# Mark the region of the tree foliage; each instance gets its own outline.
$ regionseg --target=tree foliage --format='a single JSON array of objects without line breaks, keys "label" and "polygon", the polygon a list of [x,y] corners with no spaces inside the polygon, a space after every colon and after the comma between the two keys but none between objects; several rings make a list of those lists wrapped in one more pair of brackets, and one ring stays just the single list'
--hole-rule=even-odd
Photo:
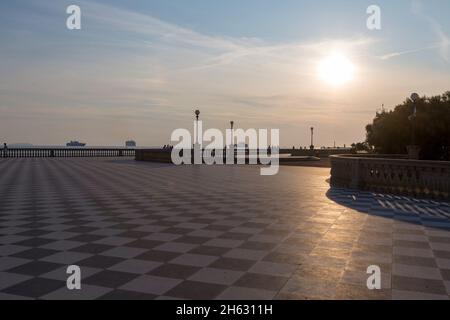
[{"label": "tree foliage", "polygon": [[[407,152],[407,146],[413,144],[413,135],[415,135],[415,144],[421,147],[421,159],[438,160],[449,160],[450,144],[450,90],[442,95],[429,97],[423,97],[419,100],[415,102],[409,99],[398,105],[392,111],[384,111],[377,113],[372,123],[366,126],[366,141],[377,153],[394,154],[403,154]],[[414,112],[416,106],[416,116],[411,119],[411,116]]]},{"label": "tree foliage", "polygon": [[357,142],[359,143],[354,143],[351,145],[352,149],[353,149],[357,152],[371,152],[372,150],[370,145],[366,142]]}]

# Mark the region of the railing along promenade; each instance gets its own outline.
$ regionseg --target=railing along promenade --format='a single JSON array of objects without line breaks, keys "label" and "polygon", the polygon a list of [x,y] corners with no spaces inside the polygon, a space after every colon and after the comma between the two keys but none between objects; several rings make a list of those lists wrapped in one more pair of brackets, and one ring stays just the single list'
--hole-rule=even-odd
[{"label": "railing along promenade", "polygon": [[[136,151],[135,160],[140,161],[148,161],[159,162],[172,163],[172,149],[137,149]],[[249,159],[250,149],[245,149],[237,150],[237,148],[234,152],[234,159],[238,156],[244,157],[245,163],[249,163]],[[209,155],[210,159],[216,156],[216,150],[209,150],[201,149],[202,156],[206,150]],[[187,149],[190,159],[194,162],[194,149]],[[228,155],[228,150],[224,149],[223,148],[222,153],[223,161],[225,162]],[[182,157],[184,153],[184,149],[174,150]],[[252,150],[252,155],[257,159],[256,155],[261,154],[256,150]],[[265,151],[265,155],[269,154],[270,156],[270,151],[263,150]],[[204,161],[204,158],[201,160]]]},{"label": "railing along promenade", "polygon": [[355,189],[368,190],[383,193],[389,193],[439,199],[450,199],[450,161],[429,161],[400,159],[406,156],[379,155],[330,155],[331,163],[331,185],[335,187],[343,187]]},{"label": "railing along promenade", "polygon": [[[291,165],[295,163],[315,161],[321,160],[318,157],[328,158],[331,153],[342,153],[343,150],[334,149],[322,150],[290,149],[281,148],[277,150],[279,154],[278,159],[280,165],[287,164]],[[268,157],[273,157],[272,151],[276,149],[269,148],[267,149],[259,149],[237,148],[234,151],[234,161],[239,164],[266,164],[269,159]],[[160,162],[167,163],[172,163],[172,149],[137,149],[136,151],[135,160],[140,161]],[[214,163],[220,156],[214,149],[200,149],[203,156],[202,163]],[[226,163],[229,159],[229,149],[225,147],[222,151],[223,163]],[[186,149],[191,154],[187,157],[193,162],[195,158],[194,149]],[[181,158],[184,154],[184,150],[174,150]]]},{"label": "railing along promenade", "polygon": [[135,149],[125,148],[10,148],[4,149],[3,147],[0,151],[0,158],[35,158],[54,157],[126,157],[131,157],[135,156]]},{"label": "railing along promenade", "polygon": [[[344,152],[350,153],[353,152],[349,149],[341,149],[337,148],[327,149],[317,149],[313,150],[305,149],[299,149],[279,148],[279,155],[289,155],[293,157],[304,157],[313,156],[322,158],[326,158],[334,154],[341,154]],[[136,160],[145,161],[156,161],[171,162],[171,149],[155,149],[138,149],[136,152]],[[245,149],[244,153],[247,155],[250,153],[249,149]],[[253,150],[253,154],[258,154],[261,152],[257,150]],[[224,156],[226,154],[226,150],[224,148],[223,152]],[[235,154],[237,154],[237,149],[235,149]]]}]

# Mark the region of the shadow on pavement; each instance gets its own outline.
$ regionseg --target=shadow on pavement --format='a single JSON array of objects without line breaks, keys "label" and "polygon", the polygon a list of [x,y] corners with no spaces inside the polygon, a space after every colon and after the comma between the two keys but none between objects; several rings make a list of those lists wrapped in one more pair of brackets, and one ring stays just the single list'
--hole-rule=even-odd
[{"label": "shadow on pavement", "polygon": [[363,191],[340,188],[330,188],[326,194],[329,199],[343,206],[363,213],[397,220],[439,229],[450,231],[450,203],[424,199],[418,199],[404,196],[400,196]]}]

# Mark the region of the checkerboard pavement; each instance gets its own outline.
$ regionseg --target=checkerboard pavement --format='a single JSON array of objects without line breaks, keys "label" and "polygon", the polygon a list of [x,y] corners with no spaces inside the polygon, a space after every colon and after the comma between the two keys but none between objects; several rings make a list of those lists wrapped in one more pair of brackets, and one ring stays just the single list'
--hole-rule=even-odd
[{"label": "checkerboard pavement", "polygon": [[[304,167],[281,167],[277,176],[260,176],[258,166],[175,166],[163,164],[135,162],[131,159],[95,158],[36,159],[0,159],[0,299],[450,299],[450,207],[447,203],[328,188],[329,169]],[[368,290],[366,285],[368,265],[379,265],[382,273],[382,290]],[[66,286],[68,265],[78,265],[81,269],[81,290],[68,290]]]}]

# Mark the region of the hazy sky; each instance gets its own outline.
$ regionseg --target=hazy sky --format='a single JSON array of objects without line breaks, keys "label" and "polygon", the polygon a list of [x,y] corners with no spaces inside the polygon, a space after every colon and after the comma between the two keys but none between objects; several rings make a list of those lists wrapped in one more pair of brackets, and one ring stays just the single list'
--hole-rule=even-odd
[{"label": "hazy sky", "polygon": [[[316,126],[316,146],[349,143],[364,140],[366,126],[383,103],[389,108],[401,102],[412,92],[429,95],[439,94],[450,89],[450,0],[411,1],[407,0],[386,1],[216,0],[80,1],[20,0],[0,2],[0,140],[10,142],[26,142],[40,145],[59,144],[75,139],[94,145],[122,145],[127,138],[135,139],[139,145],[167,145],[174,128],[192,128],[193,110],[199,107],[205,127],[226,128],[232,119],[238,128],[279,128],[282,146],[309,145],[309,126]],[[355,66],[353,80],[338,86],[330,85],[318,76],[317,67],[325,58],[338,51]],[[66,29],[66,7],[71,4],[80,5],[82,12],[82,30]],[[368,30],[366,26],[366,8],[374,3],[381,8],[381,30]]]}]

